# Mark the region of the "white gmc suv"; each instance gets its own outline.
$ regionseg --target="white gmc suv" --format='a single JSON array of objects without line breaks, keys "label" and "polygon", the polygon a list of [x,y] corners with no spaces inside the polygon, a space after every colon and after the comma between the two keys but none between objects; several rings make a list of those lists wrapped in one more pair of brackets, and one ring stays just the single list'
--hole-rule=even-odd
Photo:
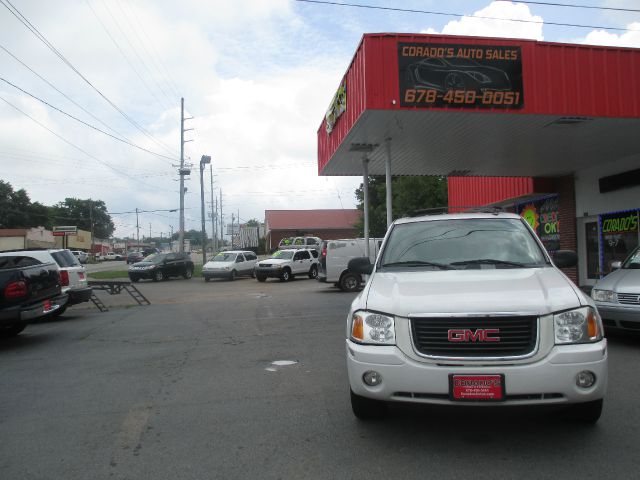
[{"label": "white gmc suv", "polygon": [[592,301],[557,268],[575,265],[575,252],[559,251],[551,258],[528,224],[517,215],[501,213],[470,213],[399,219],[390,226],[374,266],[367,258],[352,259],[348,268],[370,276],[366,286],[353,302],[347,320],[346,355],[353,413],[363,419],[384,415],[388,401],[454,405],[548,405],[552,404],[567,405],[571,418],[594,423],[600,418],[607,382],[607,345],[600,317]]}]

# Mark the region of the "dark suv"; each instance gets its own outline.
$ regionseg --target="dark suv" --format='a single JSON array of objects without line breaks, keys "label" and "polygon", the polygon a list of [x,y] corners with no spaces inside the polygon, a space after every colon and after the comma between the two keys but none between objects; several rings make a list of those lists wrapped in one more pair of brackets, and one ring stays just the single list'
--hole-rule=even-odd
[{"label": "dark suv", "polygon": [[135,263],[129,267],[128,275],[132,282],[136,282],[142,279],[151,279],[154,281],[161,281],[167,278],[181,276],[188,280],[192,277],[194,269],[194,265],[187,253],[164,253],[162,254],[153,254],[145,258],[143,261]]}]

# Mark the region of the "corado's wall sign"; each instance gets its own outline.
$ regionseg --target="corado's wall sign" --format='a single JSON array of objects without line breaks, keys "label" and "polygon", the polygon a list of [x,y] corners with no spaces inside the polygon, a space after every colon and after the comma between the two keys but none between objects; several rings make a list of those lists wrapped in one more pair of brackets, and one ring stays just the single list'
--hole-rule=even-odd
[{"label": "corado's wall sign", "polygon": [[326,122],[326,128],[327,134],[331,133],[336,122],[340,116],[346,109],[346,87],[345,80],[343,80],[333,98],[325,116]]},{"label": "corado's wall sign", "polygon": [[398,54],[400,97],[400,105],[405,106],[421,107],[486,108],[517,109],[524,105],[524,97],[522,85],[522,73],[521,50],[519,46],[501,46],[405,43],[400,42],[398,46]]}]

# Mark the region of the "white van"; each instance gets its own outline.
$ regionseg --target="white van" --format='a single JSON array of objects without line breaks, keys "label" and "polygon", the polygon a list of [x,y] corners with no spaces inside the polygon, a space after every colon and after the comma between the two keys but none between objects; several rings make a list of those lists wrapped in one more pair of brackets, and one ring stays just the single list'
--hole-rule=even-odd
[{"label": "white van", "polygon": [[[365,256],[365,238],[325,240],[321,243],[320,263],[317,280],[324,283],[332,283],[340,288],[344,291],[351,292],[356,291],[361,285],[363,280],[361,274],[348,271],[348,264],[350,260]],[[369,254],[371,262],[375,261],[377,255],[383,240],[382,238],[369,238],[370,252]]]}]

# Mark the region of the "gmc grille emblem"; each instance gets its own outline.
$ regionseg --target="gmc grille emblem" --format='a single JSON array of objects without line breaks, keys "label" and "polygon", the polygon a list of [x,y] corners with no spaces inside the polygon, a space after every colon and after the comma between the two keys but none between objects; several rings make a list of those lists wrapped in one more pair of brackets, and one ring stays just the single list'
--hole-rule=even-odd
[{"label": "gmc grille emblem", "polygon": [[478,342],[500,342],[499,329],[478,329],[474,330],[470,329],[448,329],[448,342],[471,342],[473,343]]}]

